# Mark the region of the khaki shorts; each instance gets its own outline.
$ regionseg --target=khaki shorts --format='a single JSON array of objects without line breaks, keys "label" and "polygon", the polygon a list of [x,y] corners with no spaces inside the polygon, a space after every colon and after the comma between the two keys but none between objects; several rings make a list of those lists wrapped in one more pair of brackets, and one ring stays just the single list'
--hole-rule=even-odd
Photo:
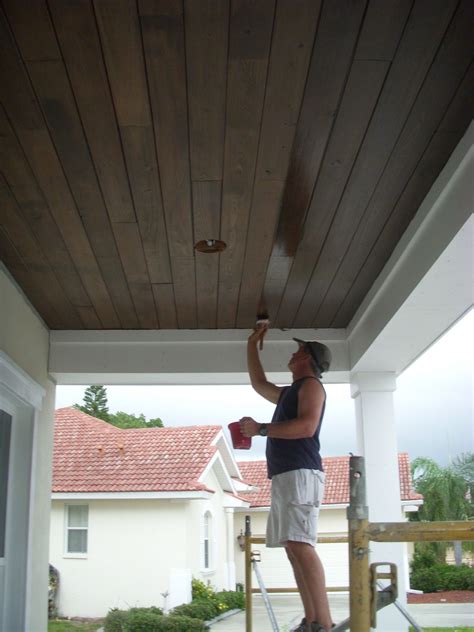
[{"label": "khaki shorts", "polygon": [[297,541],[315,545],[317,537],[317,520],[323,497],[325,474],[318,470],[300,469],[283,473],[272,477],[271,496],[271,506],[267,524],[266,547],[284,547],[287,541]]}]

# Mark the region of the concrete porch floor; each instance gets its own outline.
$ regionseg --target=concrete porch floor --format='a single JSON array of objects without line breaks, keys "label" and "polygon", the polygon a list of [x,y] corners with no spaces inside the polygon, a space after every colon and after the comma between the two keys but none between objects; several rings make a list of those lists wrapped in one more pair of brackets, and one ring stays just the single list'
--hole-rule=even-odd
[{"label": "concrete porch floor", "polygon": [[[433,627],[472,626],[474,621],[474,604],[423,604],[409,605],[408,610],[420,626]],[[270,600],[281,632],[288,632],[302,618],[302,609],[300,599],[295,595],[279,595],[271,594]],[[258,595],[254,595],[253,602],[253,632],[273,632],[262,598]],[[245,613],[241,612],[217,623],[212,626],[212,632],[245,632]],[[339,622],[347,617],[349,613],[348,600],[348,595],[332,594],[330,598],[331,609],[335,622]]]}]

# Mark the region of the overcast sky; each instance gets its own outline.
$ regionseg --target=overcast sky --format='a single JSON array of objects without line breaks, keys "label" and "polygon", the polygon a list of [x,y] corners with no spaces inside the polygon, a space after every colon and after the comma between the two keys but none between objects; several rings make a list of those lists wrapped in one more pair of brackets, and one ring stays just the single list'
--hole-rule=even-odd
[{"label": "overcast sky", "polygon": [[[444,466],[458,454],[474,450],[474,311],[471,311],[428,350],[398,378],[394,397],[398,436],[398,449],[409,453],[411,459],[420,456],[429,456]],[[142,413],[148,418],[160,417],[166,426],[215,424],[223,426],[246,415],[254,417],[257,421],[268,422],[271,418],[274,406],[256,394],[250,386],[107,386],[108,403],[110,412],[123,411],[136,414]],[[349,385],[329,385],[325,386],[329,396],[321,436],[323,456],[336,456],[356,452],[354,403],[350,396]],[[82,403],[85,386],[57,386],[56,408]],[[237,459],[264,458],[265,439],[254,437],[251,451],[235,451]]]}]

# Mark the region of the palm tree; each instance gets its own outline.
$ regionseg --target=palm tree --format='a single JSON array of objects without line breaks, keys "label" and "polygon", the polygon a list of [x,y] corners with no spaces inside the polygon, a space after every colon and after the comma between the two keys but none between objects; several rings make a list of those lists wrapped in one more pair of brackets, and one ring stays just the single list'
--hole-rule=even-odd
[{"label": "palm tree", "polygon": [[[412,473],[415,490],[424,496],[424,503],[418,512],[412,516],[413,520],[439,521],[466,520],[472,515],[472,506],[469,496],[470,486],[462,473],[464,465],[441,467],[431,459],[423,457],[418,457],[412,463]],[[462,565],[462,546],[460,542],[453,542],[456,565]],[[431,548],[435,550],[436,554],[443,562],[446,554],[446,545],[435,543]],[[461,463],[472,462],[472,455],[467,459],[463,459]]]}]

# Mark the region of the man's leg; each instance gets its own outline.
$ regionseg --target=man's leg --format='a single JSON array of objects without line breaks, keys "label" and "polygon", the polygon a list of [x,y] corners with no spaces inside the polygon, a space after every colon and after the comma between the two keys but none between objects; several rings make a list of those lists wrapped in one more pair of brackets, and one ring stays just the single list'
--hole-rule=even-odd
[{"label": "man's leg", "polygon": [[315,615],[314,610],[314,606],[312,602],[311,594],[307,587],[297,559],[290,548],[286,546],[285,549],[289,560],[292,566],[296,582],[303,604],[306,621],[312,621]]},{"label": "man's leg", "polygon": [[294,570],[295,577],[301,596],[305,610],[306,621],[310,623],[315,620],[328,630],[330,630],[332,625],[332,620],[326,590],[324,570],[320,559],[315,550],[310,544],[293,541],[286,542],[286,550],[289,558]]}]

